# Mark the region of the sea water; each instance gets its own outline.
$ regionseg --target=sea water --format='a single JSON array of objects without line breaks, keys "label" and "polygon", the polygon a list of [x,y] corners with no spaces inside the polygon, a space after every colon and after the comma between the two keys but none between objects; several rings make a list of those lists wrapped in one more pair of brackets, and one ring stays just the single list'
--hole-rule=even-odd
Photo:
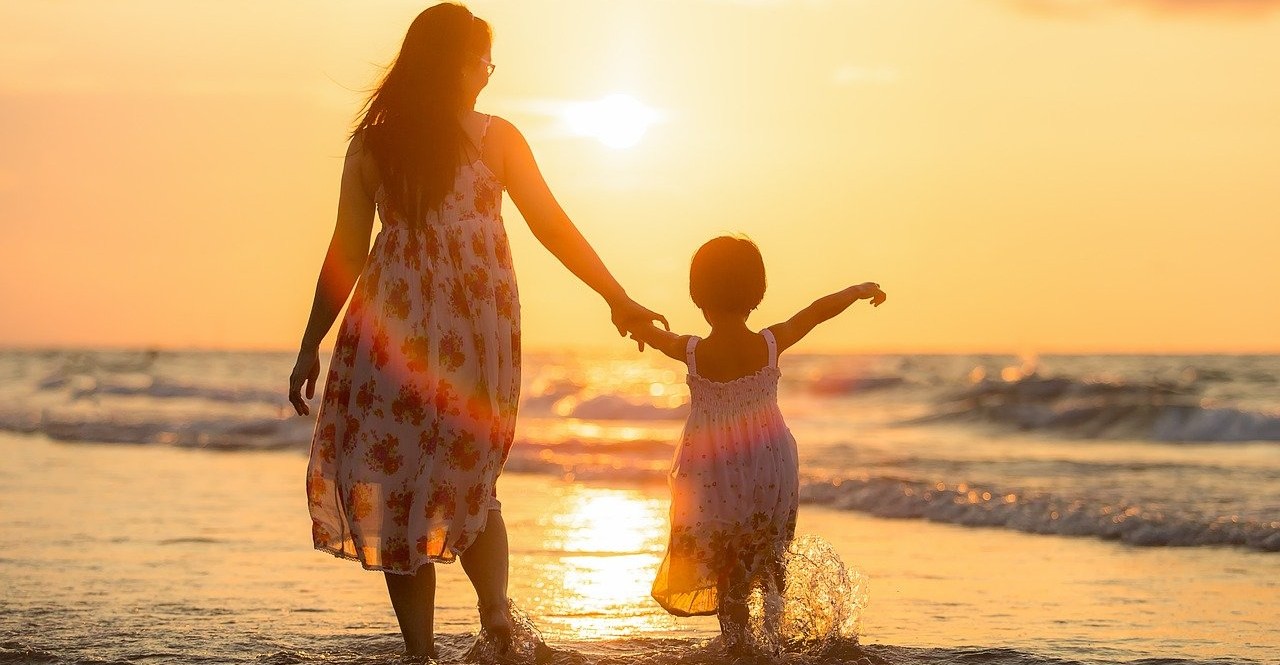
[{"label": "sea water", "polygon": [[[818,650],[794,648],[780,657],[803,662],[1045,662],[1123,662],[1157,658],[1197,662],[1276,662],[1280,652],[1280,356],[890,356],[786,354],[783,359],[782,410],[800,446],[802,482],[801,532],[818,534],[858,583],[822,607],[851,612],[859,626]],[[0,353],[0,662],[394,662],[399,639],[379,578],[309,549],[302,475],[313,420],[294,416],[283,395],[293,357],[273,353],[50,350]],[[558,352],[526,354],[518,439],[499,486],[512,540],[512,595],[552,662],[717,662],[714,620],[680,620],[663,615],[646,596],[665,543],[665,475],[688,402],[682,367],[660,356]],[[444,660],[475,658],[474,598],[461,571],[442,569],[436,622]]]}]

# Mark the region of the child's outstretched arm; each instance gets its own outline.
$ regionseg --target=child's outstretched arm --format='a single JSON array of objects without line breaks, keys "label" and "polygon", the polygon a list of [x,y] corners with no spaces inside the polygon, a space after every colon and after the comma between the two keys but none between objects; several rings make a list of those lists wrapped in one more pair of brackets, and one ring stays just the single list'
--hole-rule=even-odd
[{"label": "child's outstretched arm", "polygon": [[862,299],[870,299],[873,306],[878,306],[885,301],[886,295],[875,282],[866,282],[820,298],[785,322],[769,326],[775,337],[779,353],[793,345],[805,336],[817,325],[830,319],[841,313],[856,301]]},{"label": "child's outstretched arm", "polygon": [[657,349],[669,357],[683,362],[685,358],[685,347],[688,339],[688,335],[680,335],[656,327],[651,324],[633,329],[630,336],[632,339]]}]

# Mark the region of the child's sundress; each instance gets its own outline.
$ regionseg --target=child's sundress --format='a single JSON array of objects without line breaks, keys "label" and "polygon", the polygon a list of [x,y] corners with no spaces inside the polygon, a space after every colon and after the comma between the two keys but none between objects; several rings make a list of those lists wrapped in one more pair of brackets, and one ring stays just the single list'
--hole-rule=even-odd
[{"label": "child's sundress", "polygon": [[777,344],[770,330],[761,331],[769,350],[767,366],[750,375],[726,382],[710,381],[698,375],[694,352],[700,338],[691,337],[685,350],[692,407],[674,458],[669,480],[672,497],[670,542],[652,589],[653,598],[667,611],[678,616],[712,615],[719,610],[717,581],[738,567],[752,580],[765,573],[772,562],[780,562],[794,535],[798,505],[798,466],[796,444],[778,408],[777,394],[779,378]]}]

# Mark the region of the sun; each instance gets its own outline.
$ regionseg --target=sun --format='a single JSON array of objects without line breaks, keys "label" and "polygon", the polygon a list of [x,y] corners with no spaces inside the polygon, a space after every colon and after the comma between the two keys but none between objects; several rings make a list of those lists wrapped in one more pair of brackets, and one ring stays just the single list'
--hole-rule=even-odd
[{"label": "sun", "polygon": [[562,117],[571,132],[580,136],[593,137],[606,146],[617,149],[631,148],[639,143],[651,125],[659,120],[660,114],[655,110],[643,104],[630,95],[614,94],[598,100],[568,103],[563,109]]}]

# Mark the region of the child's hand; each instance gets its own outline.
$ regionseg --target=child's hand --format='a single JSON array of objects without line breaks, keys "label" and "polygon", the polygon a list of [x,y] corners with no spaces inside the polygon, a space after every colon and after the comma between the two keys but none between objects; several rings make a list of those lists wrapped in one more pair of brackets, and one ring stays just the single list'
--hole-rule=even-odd
[{"label": "child's hand", "polygon": [[636,331],[644,327],[652,326],[654,321],[660,321],[666,329],[670,329],[668,322],[664,317],[640,305],[628,297],[611,304],[611,318],[620,335],[629,336],[637,342],[640,351],[644,350],[645,342],[635,336]]},{"label": "child's hand", "polygon": [[862,299],[869,299],[872,305],[877,307],[885,301],[887,297],[885,293],[881,290],[878,284],[873,282],[867,282],[850,288],[853,292],[855,301]]},{"label": "child's hand", "polygon": [[866,282],[861,284],[847,287],[818,299],[783,323],[771,326],[780,352],[790,347],[805,336],[817,325],[833,318],[846,310],[859,300],[864,299],[870,300],[872,305],[877,307],[886,300],[886,295],[875,282]]}]

